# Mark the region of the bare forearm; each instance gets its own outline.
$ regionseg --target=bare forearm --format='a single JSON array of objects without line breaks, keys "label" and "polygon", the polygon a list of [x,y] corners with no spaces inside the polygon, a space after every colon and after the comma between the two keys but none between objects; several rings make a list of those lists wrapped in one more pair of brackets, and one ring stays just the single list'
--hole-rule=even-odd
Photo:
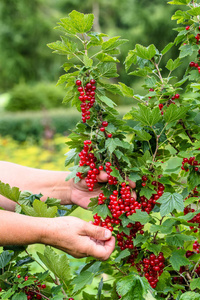
[{"label": "bare forearm", "polygon": [[[44,200],[48,197],[52,197],[60,199],[62,204],[70,204],[70,188],[68,182],[64,181],[68,173],[61,171],[55,171],[43,170],[26,167],[8,162],[0,161],[0,180],[5,183],[7,183],[11,186],[16,186],[20,188],[20,190],[28,190],[34,193],[41,193],[43,196],[42,200]],[[0,206],[8,210],[14,210],[15,204],[10,201],[4,197],[0,196]]]},{"label": "bare forearm", "polygon": [[0,246],[7,245],[26,245],[36,243],[40,243],[42,239],[43,227],[43,223],[41,219],[42,218],[36,218],[23,215],[20,215],[12,212],[4,211],[0,210]]}]

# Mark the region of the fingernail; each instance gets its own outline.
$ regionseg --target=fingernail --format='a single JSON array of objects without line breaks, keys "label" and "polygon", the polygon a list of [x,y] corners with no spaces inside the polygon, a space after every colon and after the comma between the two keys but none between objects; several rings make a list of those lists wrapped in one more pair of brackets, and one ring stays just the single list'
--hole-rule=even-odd
[{"label": "fingernail", "polygon": [[108,239],[110,238],[112,234],[111,235],[111,231],[106,229],[105,232],[105,238]]}]

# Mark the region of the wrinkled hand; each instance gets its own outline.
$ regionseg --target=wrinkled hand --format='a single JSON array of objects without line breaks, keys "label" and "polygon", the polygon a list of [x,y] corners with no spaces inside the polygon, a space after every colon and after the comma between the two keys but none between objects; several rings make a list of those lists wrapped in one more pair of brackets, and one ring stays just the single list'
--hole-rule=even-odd
[{"label": "wrinkled hand", "polygon": [[115,239],[112,234],[109,230],[92,224],[84,221],[75,217],[67,216],[69,217],[64,217],[49,219],[44,220],[44,232],[41,243],[49,245],[66,252],[76,258],[80,258],[90,256],[94,257],[101,260],[107,260],[113,251],[115,246]]},{"label": "wrinkled hand", "polygon": [[[80,180],[79,182],[75,184],[73,179],[70,179],[70,183],[69,181],[70,187],[70,193],[69,197],[71,202],[74,204],[75,204],[84,208],[88,208],[87,207],[90,202],[90,198],[97,197],[101,191],[101,186],[100,184],[96,184],[94,187],[93,191],[88,191],[88,188],[86,184],[85,179]],[[97,177],[98,183],[106,183],[108,180],[107,176],[108,176],[106,172],[102,171],[101,171],[99,175]],[[130,186],[131,188],[135,188],[136,185],[135,184],[133,181],[129,181]],[[133,196],[136,197],[135,191],[134,193],[133,191]]]}]

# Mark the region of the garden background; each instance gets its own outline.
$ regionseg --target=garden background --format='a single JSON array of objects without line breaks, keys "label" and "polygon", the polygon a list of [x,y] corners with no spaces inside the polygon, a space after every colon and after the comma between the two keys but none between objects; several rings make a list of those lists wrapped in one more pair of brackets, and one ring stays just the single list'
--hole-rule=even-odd
[{"label": "garden background", "polygon": [[[129,39],[128,43],[121,47],[121,56],[120,61],[124,61],[129,49],[133,49],[136,43],[140,43],[146,46],[153,43],[161,50],[168,42],[173,41],[176,34],[173,30],[173,22],[171,22],[171,16],[177,7],[167,5],[167,1],[153,0],[113,0],[109,1],[105,0],[88,1],[74,0],[28,0],[1,0],[0,5],[0,136],[0,159],[36,168],[55,170],[66,170],[64,163],[65,159],[64,155],[67,151],[66,142],[68,134],[79,119],[79,114],[72,108],[61,103],[65,93],[64,86],[56,86],[57,79],[62,73],[60,66],[66,61],[64,56],[54,56],[46,44],[59,39],[58,32],[53,29],[60,18],[64,17],[74,9],[84,13],[93,13],[95,17],[94,31],[106,33],[111,37],[120,35],[124,39]],[[114,79],[125,83],[142,95],[142,79],[134,79],[127,76],[123,65],[118,65],[120,78]],[[118,104],[121,116],[133,106],[134,102],[117,96],[114,100]],[[90,213],[80,209],[73,214],[86,220],[90,220]],[[72,264],[76,268],[83,262],[71,259]],[[176,50],[174,46],[174,54],[170,53],[172,60],[176,55]],[[31,251],[35,252],[35,247],[42,246],[34,246]]]}]

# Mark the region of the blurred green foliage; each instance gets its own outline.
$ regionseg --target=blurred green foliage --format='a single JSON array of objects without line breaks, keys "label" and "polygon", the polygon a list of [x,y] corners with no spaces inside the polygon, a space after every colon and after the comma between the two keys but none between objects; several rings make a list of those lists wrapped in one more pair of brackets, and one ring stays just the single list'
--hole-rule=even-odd
[{"label": "blurred green foliage", "polygon": [[11,111],[19,111],[32,110],[49,109],[54,107],[58,107],[62,105],[62,101],[65,95],[65,91],[61,86],[55,87],[55,84],[46,82],[40,82],[34,85],[30,85],[23,83],[17,85],[11,90],[10,94],[10,98],[5,108],[6,110]]},{"label": "blurred green foliage", "polygon": [[[62,56],[53,56],[50,49],[47,48],[46,44],[58,39],[58,33],[53,30],[60,17],[65,16],[74,9],[84,13],[94,13],[95,16],[94,31],[100,31],[112,36],[122,36],[125,40],[126,38],[130,41],[121,48],[121,59],[123,61],[129,50],[134,48],[135,43],[141,43],[145,45],[153,43],[161,50],[168,42],[173,40],[175,34],[172,29],[174,24],[171,20],[172,11],[177,7],[172,7],[167,4],[167,0],[162,1],[158,0],[125,0],[127,1],[115,0],[110,1],[104,0],[89,1],[73,0],[33,0],[29,1],[23,0],[0,0],[0,55],[1,59],[0,70],[1,74],[0,81],[0,92],[6,92],[16,84],[22,82],[55,81],[62,72],[60,66],[66,59]],[[121,75],[120,81],[126,82],[127,84],[134,85],[132,77],[128,77],[125,73],[123,63],[118,67]]]},{"label": "blurred green foliage", "polygon": [[[42,140],[42,139],[51,140],[54,134],[61,134],[65,136],[69,134],[75,127],[80,120],[80,114],[77,110],[70,108],[59,108],[57,109],[46,110],[42,110],[35,112],[31,111],[21,112],[0,112],[0,140],[4,137],[9,136],[13,139],[19,142],[30,141],[34,142],[39,144]],[[130,110],[130,106],[120,106],[120,118],[129,110]]]}]

